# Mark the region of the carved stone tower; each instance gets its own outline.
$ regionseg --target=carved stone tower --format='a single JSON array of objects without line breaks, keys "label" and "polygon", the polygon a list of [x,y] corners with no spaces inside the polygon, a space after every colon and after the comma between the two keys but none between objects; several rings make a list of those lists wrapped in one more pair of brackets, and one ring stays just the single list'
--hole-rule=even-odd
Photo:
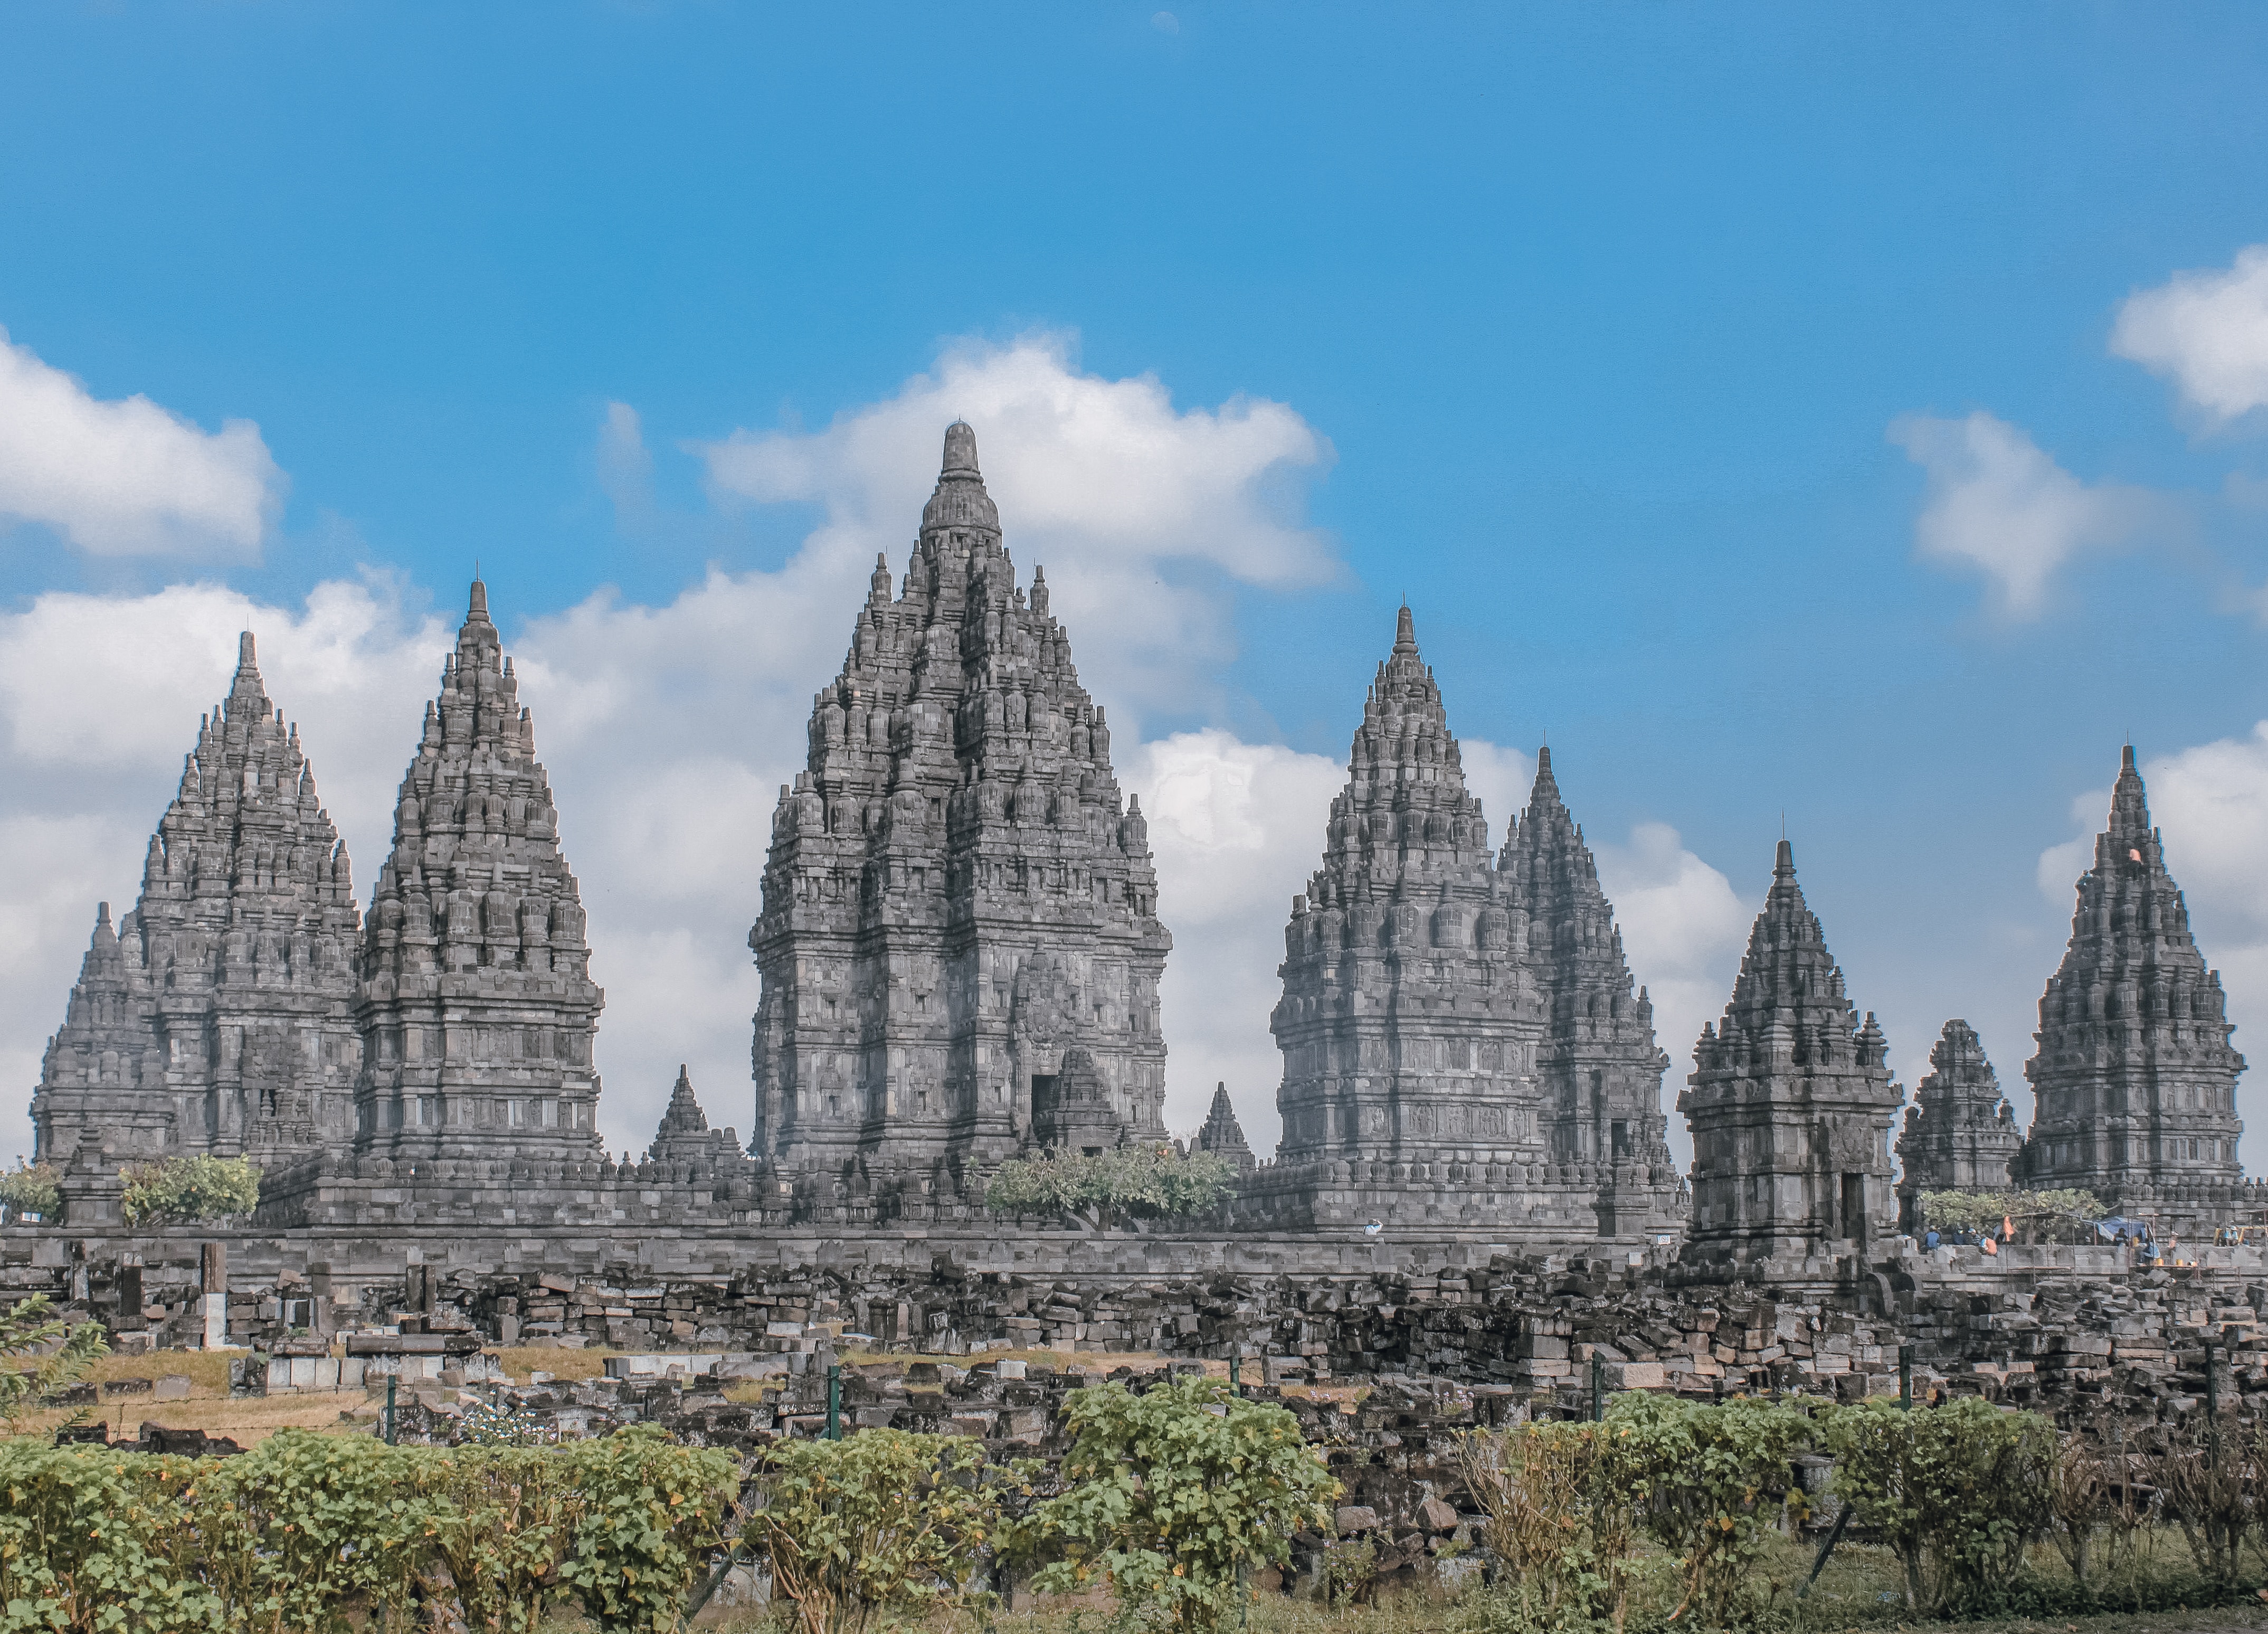
[{"label": "carved stone tower", "polygon": [[1915,1200],[1921,1193],[1945,1190],[1992,1190],[2007,1187],[2021,1141],[2011,1105],[2006,1100],[1978,1037],[1964,1020],[1948,1020],[1929,1058],[1933,1070],[1919,1082],[1896,1146],[1902,1171],[1897,1188],[1904,1229],[1917,1229]]},{"label": "carved stone tower", "polygon": [[721,1169],[747,1165],[733,1130],[711,1128],[693,1090],[687,1068],[681,1064],[669,1102],[647,1154],[649,1161],[669,1165],[693,1163]]},{"label": "carved stone tower", "polygon": [[1275,1182],[1299,1180],[1313,1224],[1485,1224],[1524,1213],[1520,1194],[1549,1159],[1534,1078],[1546,1002],[1523,966],[1528,921],[1515,882],[1491,869],[1481,801],[1469,790],[1437,683],[1420,655],[1410,610],[1403,608],[1391,654],[1379,668],[1351,745],[1349,783],[1332,802],[1322,862],[1295,904],[1286,935],[1283,994],[1270,1022],[1285,1064],[1278,1098],[1283,1129]]},{"label": "carved stone tower", "polygon": [[366,926],[362,987],[356,1013],[364,1047],[357,1095],[357,1151],[401,1161],[453,1159],[593,1161],[602,1156],[593,1123],[600,1086],[592,1055],[602,993],[591,980],[578,885],[562,854],[548,774],[535,758],[532,721],[489,614],[485,586],[476,580],[454,654],[445,662],[439,697],[427,706],[422,741],[401,785],[393,849],[380,873]]},{"label": "carved stone tower", "polygon": [[1404,607],[1390,658],[1378,669],[1351,749],[1349,783],[1331,805],[1322,865],[1293,905],[1272,1029],[1284,1055],[1279,1158],[1248,1191],[1251,1214],[1283,1226],[1380,1224],[1562,1241],[1638,1234],[1675,1222],[1678,1181],[1660,1141],[1660,1057],[1644,995],[1633,997],[1607,902],[1543,758],[1527,826],[1514,825],[1500,861],[1492,866],[1480,802],[1464,783],[1460,750]]},{"label": "carved stone tower", "polygon": [[1250,1175],[1257,1164],[1237,1119],[1224,1082],[1219,1083],[1206,1119],[1196,1135],[1196,1150],[1218,1156],[1234,1165],[1240,1175]]},{"label": "carved stone tower", "polygon": [[1537,1058],[1538,1088],[1553,1164],[1580,1172],[1577,1183],[1596,1191],[1600,1236],[1643,1235],[1672,1230],[1681,1224],[1684,1208],[1681,1177],[1666,1142],[1660,1079],[1670,1061],[1656,1044],[1650,999],[1643,989],[1635,994],[1610,905],[1599,884],[1594,860],[1559,794],[1548,747],[1543,747],[1526,817],[1513,824],[1497,862],[1499,874],[1515,883],[1519,898],[1527,904],[1528,957],[1549,1009],[1549,1030]]},{"label": "carved stone tower", "polygon": [[2080,877],[2069,947],[2041,1001],[2036,1053],[2024,1068],[2037,1098],[2030,1133],[2018,1162],[2020,1178],[2036,1188],[2086,1187],[2119,1213],[2156,1216],[2161,1230],[2191,1234],[2220,1223],[2234,1206],[2241,1181],[2234,1091],[2245,1061],[2232,1046],[2219,973],[2207,968],[2191,932],[2183,897],[2166,869],[2160,833],[2152,824],[2132,747],[2124,750],[2107,829],[2097,838],[2093,867]]},{"label": "carved stone tower", "polygon": [[1688,1115],[1694,1142],[1691,1216],[1683,1257],[1690,1265],[1761,1271],[1795,1280],[1831,1275],[1830,1257],[1858,1253],[1896,1225],[1888,1128],[1904,1093],[1887,1076],[1885,1041],[1871,1011],[1859,1025],[1843,980],[1797,882],[1790,844],[1782,839],[1767,900],[1754,927],[1721,1026],[1706,1025],[1696,1048],[1696,1068],[1678,1107]]},{"label": "carved stone tower", "polygon": [[950,1217],[969,1210],[985,1176],[1004,1158],[1039,1144],[1084,1150],[1162,1136],[1164,1052],[1157,992],[1170,938],[1156,917],[1156,883],[1139,804],[1121,801],[1104,716],[1079,683],[1065,630],[1049,614],[1044,575],[1020,589],[978,467],[974,431],[958,422],[946,432],[943,467],[899,595],[879,559],[841,675],[814,702],[807,768],[779,794],[763,884],[762,912],[749,937],[762,977],[753,1049],[756,1103],[755,1145],[805,1219],[850,1221]]},{"label": "carved stone tower", "polygon": [[359,1054],[351,1018],[359,927],[348,860],[291,728],[265,693],[250,632],[243,633],[230,694],[203,721],[177,793],[149,845],[140,900],[114,930],[103,904],[64,1025],[49,1042],[33,1109],[39,1155],[72,1172],[65,1188],[76,1219],[110,1217],[119,1164],[180,1154],[249,1155],[268,1168],[347,1143],[352,1129],[352,1084]]}]

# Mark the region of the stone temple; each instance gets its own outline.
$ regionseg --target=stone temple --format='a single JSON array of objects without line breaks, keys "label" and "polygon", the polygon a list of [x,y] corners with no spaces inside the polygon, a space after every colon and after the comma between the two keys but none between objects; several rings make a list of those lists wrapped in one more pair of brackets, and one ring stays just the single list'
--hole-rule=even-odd
[{"label": "stone temple", "polygon": [[2163,1226],[2192,1234],[2229,1216],[2242,1186],[2234,1088],[2245,1060],[2233,1048],[2219,972],[2207,968],[2191,935],[2183,897],[2167,869],[2161,837],[2152,822],[2131,745],[2123,753],[2107,828],[2096,839],[2093,866],[2078,881],[2072,934],[2064,958],[2041,999],[2037,1052],[2024,1068],[2036,1095],[2035,1119],[2015,1165],[2023,1183],[2037,1188],[2084,1187],[2116,1212],[2156,1216]]},{"label": "stone temple", "polygon": [[1468,789],[1439,688],[1419,653],[1410,612],[1402,609],[1392,654],[1379,669],[1351,746],[1349,784],[1332,803],[1322,866],[1293,906],[1273,1029],[1284,1057],[1279,1159],[1251,1189],[1258,1215],[1284,1226],[1418,1225],[1557,1240],[1646,1237],[1675,1228],[1683,1199],[1663,1139],[1659,1084],[1668,1060],[1654,1044],[1649,1002],[1632,984],[1590,854],[1561,801],[1545,750],[1525,821],[1513,824],[1499,857],[1491,858],[1480,799]]},{"label": "stone temple", "polygon": [[750,943],[759,972],[751,1143],[711,1124],[683,1069],[642,1161],[612,1161],[598,1140],[600,987],[558,808],[480,582],[406,767],[367,913],[295,731],[266,692],[247,632],[227,697],[207,716],[149,849],[138,901],[114,923],[105,904],[33,1100],[39,1156],[62,1171],[63,1239],[40,1243],[55,1268],[107,1233],[122,1254],[147,1246],[119,1218],[124,1166],[173,1154],[248,1155],[264,1170],[261,1207],[242,1240],[276,1261],[423,1253],[582,1275],[700,1262],[719,1279],[755,1261],[930,1265],[925,1244],[1018,1265],[1223,1268],[1242,1253],[1291,1275],[1469,1262],[1506,1248],[1677,1248],[1679,1278],[1858,1287],[1921,1191],[2018,1185],[2088,1187],[2112,1208],[2192,1236],[2261,1206],[2236,1163],[2235,1054],[2219,979],[2198,951],[2129,750],[2026,1069],[2038,1105],[2024,1141],[1973,1029],[1947,1023],[1891,1162],[1890,1124],[1902,1101],[1874,1017],[1853,1006],[1784,841],[1723,1020],[1703,1030],[1679,1104],[1695,1136],[1690,1191],[1668,1152],[1654,1017],[1545,749],[1528,801],[1495,849],[1408,609],[1372,682],[1307,890],[1292,900],[1273,1016],[1283,1134],[1272,1162],[1253,1154],[1224,1083],[1193,1142],[1238,1176],[1219,1213],[1140,1239],[1032,1248],[1068,1225],[990,1216],[983,1189],[1005,1160],[1163,1142],[1167,1059],[1159,993],[1169,949],[1143,814],[1115,776],[1106,717],[1082,685],[1042,573],[1020,585],[968,425],[954,425],[902,581],[879,561],[839,674],[814,700],[806,767],[779,793]]},{"label": "stone temple", "polygon": [[752,945],[762,976],[753,1054],[756,1106],[754,1149],[802,1218],[853,1223],[967,1216],[983,1178],[1005,1158],[1035,1149],[1094,1152],[1134,1139],[1162,1140],[1165,1053],[1157,991],[1171,939],[1157,917],[1157,884],[1138,803],[1123,799],[1111,765],[1107,720],[1078,681],[1066,631],[1050,614],[1043,573],[1021,588],[979,469],[974,430],[958,422],[946,432],[943,466],[898,594],[879,560],[840,676],[814,700],[807,766],[779,795]]},{"label": "stone temple", "polygon": [[1843,979],[1797,881],[1791,845],[1782,839],[1765,904],[1756,922],[1723,1022],[1705,1025],[1681,1107],[1693,1133],[1692,1212],[1682,1254],[1692,1265],[1792,1282],[1826,1281],[1838,1275],[1831,1261],[1865,1254],[1869,1241],[1890,1234],[1897,1218],[1889,1142],[1889,1123],[1904,1094],[1885,1068],[1886,1041],[1871,1011],[1859,1024]]},{"label": "stone temple", "polygon": [[354,1017],[361,933],[348,859],[292,728],[267,695],[247,632],[228,696],[202,721],[176,794],[149,845],[139,901],[114,928],[104,903],[63,1025],[50,1040],[33,1105],[37,1156],[68,1171],[80,1219],[114,1217],[121,1165],[177,1155],[250,1156],[269,1168],[349,1143],[362,1052]]},{"label": "stone temple", "polygon": [[1965,1020],[1948,1020],[1930,1054],[1932,1071],[1919,1082],[1896,1146],[1901,1169],[1898,1190],[1902,1228],[1917,1229],[1916,1199],[1925,1192],[1994,1190],[2007,1187],[2021,1141],[2012,1106],[2006,1099],[1979,1038]]}]

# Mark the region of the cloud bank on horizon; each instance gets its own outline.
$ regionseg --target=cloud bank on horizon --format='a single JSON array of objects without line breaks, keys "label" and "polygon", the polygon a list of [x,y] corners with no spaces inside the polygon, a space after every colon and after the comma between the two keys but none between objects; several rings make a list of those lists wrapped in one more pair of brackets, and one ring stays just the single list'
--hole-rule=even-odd
[{"label": "cloud bank on horizon", "polygon": [[[609,994],[600,1029],[601,1128],[616,1148],[644,1145],[684,1061],[714,1122],[745,1127],[755,972],[747,950],[775,792],[802,765],[810,698],[834,673],[877,553],[900,572],[950,418],[969,418],[1020,572],[1044,565],[1086,684],[1119,722],[1119,776],[1149,812],[1165,921],[1177,936],[1163,996],[1169,1046],[1168,1125],[1194,1129],[1217,1082],[1227,1082],[1256,1147],[1272,1144],[1278,1059],[1268,1031],[1285,914],[1314,864],[1343,763],[1211,727],[1141,737],[1144,720],[1217,709],[1227,695],[1236,595],[1327,585],[1343,571],[1329,542],[1286,503],[1287,483],[1323,469],[1329,445],[1287,404],[1239,397],[1214,409],[1178,409],[1155,378],[1110,381],[1080,372],[1063,336],[1033,336],[1003,346],[957,345],[891,396],[812,432],[740,432],[693,447],[718,504],[815,503],[821,522],[777,571],[711,572],[663,606],[599,592],[563,613],[522,622],[508,640],[561,806],[563,838],[591,915],[594,972]],[[225,693],[239,628],[254,629],[271,694],[300,727],[322,794],[366,885],[385,855],[394,792],[454,628],[390,573],[322,582],[297,607],[273,606],[202,580],[135,596],[50,593],[0,618],[0,837],[13,864],[0,880],[0,1073],[29,1091],[99,901],[131,903],[143,851],[195,733],[195,709]],[[1675,1061],[1723,999],[1752,910],[1663,823],[1595,849],[1639,980],[1653,985],[1660,1037]],[[627,527],[650,525],[652,461],[634,406],[611,404],[598,434],[599,474]],[[1521,751],[1466,738],[1466,769],[1497,826],[1525,803],[1534,764]],[[122,445],[149,433],[140,414],[85,422]],[[148,498],[152,515],[192,511],[204,488]],[[1366,677],[1338,678],[1351,730]],[[511,586],[496,585],[491,600],[511,629]],[[264,446],[247,425],[232,447]],[[133,457],[116,445],[86,459]]]}]

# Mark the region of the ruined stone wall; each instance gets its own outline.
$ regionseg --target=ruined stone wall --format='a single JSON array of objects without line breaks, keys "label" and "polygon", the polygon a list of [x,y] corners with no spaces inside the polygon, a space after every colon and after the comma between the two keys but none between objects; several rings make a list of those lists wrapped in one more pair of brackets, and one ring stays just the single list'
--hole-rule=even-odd
[{"label": "ruined stone wall", "polygon": [[[2268,1305],[2268,1260],[2255,1249],[2213,1250],[2205,1265],[2154,1268],[2124,1249],[2011,1246],[1992,1261],[1970,1248],[1904,1253],[1824,1297],[1777,1296],[1753,1284],[1706,1285],[1646,1254],[1536,1258],[1464,1250],[1460,1263],[1422,1271],[1386,1264],[1292,1275],[1263,1252],[1232,1259],[1145,1253],[1171,1245],[1068,1244],[983,1265],[924,1241],[905,1241],[898,1257],[851,1258],[844,1244],[813,1241],[762,1268],[711,1260],[696,1269],[615,1258],[578,1271],[452,1266],[438,1241],[413,1264],[357,1264],[342,1241],[329,1262],[277,1270],[247,1241],[229,1254],[231,1342],[272,1343],[293,1327],[461,1327],[494,1342],[762,1357],[789,1375],[835,1344],[975,1358],[1004,1349],[1254,1359],[1273,1380],[1362,1380],[1405,1373],[1498,1386],[1558,1405],[1586,1401],[1594,1357],[1608,1388],[1669,1389],[1700,1395],[1773,1389],[1852,1399],[1896,1391],[1900,1343],[1912,1343],[1920,1385],[2069,1411],[2154,1411],[2202,1392],[2205,1345],[2213,1343],[2229,1397],[2268,1391],[2268,1347],[2259,1314]],[[0,1235],[0,1288],[9,1298],[45,1290],[115,1325],[122,1254],[98,1241],[40,1263]],[[147,1325],[165,1342],[188,1336],[195,1267],[189,1244],[150,1244],[138,1253]],[[320,1320],[308,1304],[320,1289],[330,1298]]]}]

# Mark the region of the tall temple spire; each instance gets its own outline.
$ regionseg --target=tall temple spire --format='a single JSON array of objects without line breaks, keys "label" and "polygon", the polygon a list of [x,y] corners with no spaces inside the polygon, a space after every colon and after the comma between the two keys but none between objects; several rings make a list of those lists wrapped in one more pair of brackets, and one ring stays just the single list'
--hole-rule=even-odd
[{"label": "tall temple spire", "polygon": [[1696,1068],[1677,1104],[1689,1118],[1694,1142],[1692,1215],[1683,1253],[1689,1262],[1739,1267],[1774,1261],[1786,1275],[1830,1275],[1822,1262],[1839,1253],[1861,1253],[1896,1223],[1887,1130],[1904,1092],[1887,1075],[1887,1043],[1871,1011],[1859,1024],[1843,979],[1798,881],[1790,842],[1778,842],[1772,880],[1720,1024],[1705,1029],[1695,1053]]},{"label": "tall temple spire", "polygon": [[2040,1002],[2037,1050],[2024,1069],[2036,1096],[2031,1130],[2015,1165],[2021,1179],[2036,1187],[2085,1187],[2114,1210],[2157,1216],[2161,1230],[2195,1231],[2223,1217],[2242,1180],[2234,1089],[2245,1061],[2233,1047],[2219,973],[2208,968],[2191,931],[2184,898],[2166,867],[2161,835],[2153,825],[2132,744],[2124,748],[2105,830],[2096,839],[2093,866],[2079,878],[2070,943]]},{"label": "tall temple spire", "polygon": [[756,1088],[755,1142],[806,1219],[939,1218],[968,1207],[992,1166],[1033,1145],[1161,1139],[1164,1054],[1156,992],[1170,938],[1156,919],[1156,880],[1142,817],[1112,772],[1108,720],[1079,684],[1066,633],[1039,592],[1022,593],[980,470],[975,430],[958,421],[946,429],[939,473],[898,596],[879,564],[839,675],[813,702],[807,766],[779,792],[764,879],[762,913],[749,935],[763,982],[752,1056]]},{"label": "tall temple spire", "polygon": [[252,632],[243,632],[227,695],[202,718],[176,793],[147,847],[140,899],[114,930],[105,906],[64,1027],[50,1040],[33,1108],[40,1154],[66,1163],[81,1151],[103,1185],[72,1207],[88,1219],[112,1207],[117,1165],[173,1153],[249,1154],[269,1167],[345,1145],[351,1133],[351,1085],[359,1052],[350,1017],[359,924],[346,851],[316,793],[313,768],[264,688]]},{"label": "tall temple spire", "polygon": [[1331,803],[1322,861],[1286,927],[1283,996],[1270,1022],[1284,1059],[1278,1163],[1258,1181],[1254,1211],[1281,1225],[1381,1223],[1455,1224],[1536,1239],[1630,1238],[1673,1223],[1678,1180],[1660,1136],[1660,1058],[1645,997],[1633,997],[1607,901],[1544,763],[1528,824],[1492,864],[1481,802],[1465,784],[1461,751],[1406,606],[1398,610],[1392,652],[1378,668],[1350,750],[1347,783]]},{"label": "tall temple spire", "polygon": [[1523,817],[1510,824],[1496,865],[1528,908],[1528,950],[1550,1022],[1535,1059],[1543,1113],[1555,1161],[1592,1165],[1601,1176],[1600,1215],[1603,1234],[1652,1233],[1674,1227],[1683,1206],[1676,1164],[1667,1145],[1660,1083],[1669,1060],[1655,1042],[1651,1001],[1634,984],[1594,857],[1562,798],[1548,746],[1540,747],[1529,804]]},{"label": "tall temple spire", "polygon": [[1218,1083],[1206,1118],[1197,1133],[1195,1143],[1197,1150],[1220,1157],[1234,1165],[1241,1175],[1249,1175],[1256,1167],[1256,1160],[1241,1129],[1224,1082]]},{"label": "tall temple spire", "polygon": [[592,1051],[603,994],[591,980],[579,888],[560,849],[556,804],[481,582],[478,579],[396,803],[394,847],[379,881],[367,925],[357,1020],[372,1039],[357,1086],[357,1150],[387,1157],[491,1152],[500,1157],[593,1160],[601,1154],[594,1123],[599,1087]]}]

